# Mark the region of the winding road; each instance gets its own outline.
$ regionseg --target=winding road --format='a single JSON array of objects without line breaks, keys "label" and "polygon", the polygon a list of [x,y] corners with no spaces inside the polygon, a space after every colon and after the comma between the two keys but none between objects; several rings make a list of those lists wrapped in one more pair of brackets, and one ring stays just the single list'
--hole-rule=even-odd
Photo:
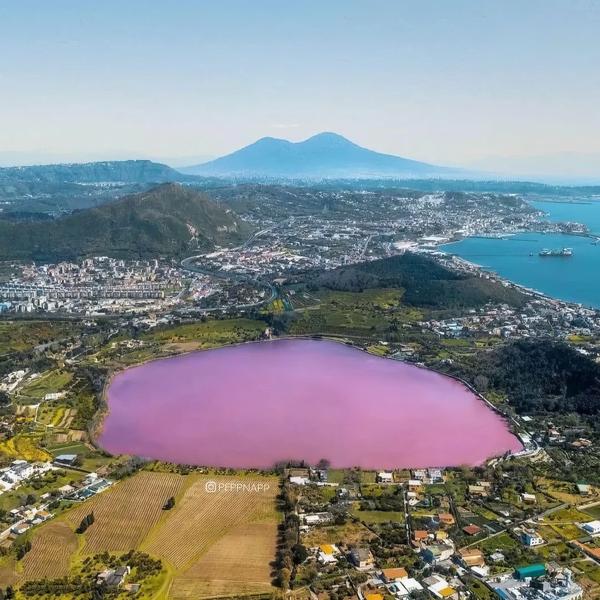
[{"label": "winding road", "polygon": [[[183,259],[180,264],[183,269],[191,272],[209,276],[227,281],[249,282],[259,287],[265,288],[269,293],[268,298],[253,303],[239,304],[229,307],[238,310],[243,310],[255,308],[273,302],[278,296],[278,292],[272,284],[257,277],[233,272],[223,273],[216,273],[202,268],[194,263],[205,255],[201,254]],[[231,250],[241,250],[247,247],[259,236],[272,230],[281,224],[253,233],[243,244]],[[223,307],[201,308],[205,312],[223,311]]]}]

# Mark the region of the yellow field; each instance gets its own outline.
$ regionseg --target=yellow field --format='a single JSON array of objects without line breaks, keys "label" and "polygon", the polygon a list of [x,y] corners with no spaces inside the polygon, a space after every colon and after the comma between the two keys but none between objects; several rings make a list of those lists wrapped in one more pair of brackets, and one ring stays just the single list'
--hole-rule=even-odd
[{"label": "yellow field", "polygon": [[[236,476],[182,475],[158,472],[141,472],[67,512],[57,520],[41,526],[32,535],[32,548],[23,561],[23,580],[60,577],[68,573],[70,565],[86,556],[103,552],[123,552],[136,548],[164,561],[172,583],[156,595],[156,600],[202,598],[272,592],[270,564],[275,558],[278,516],[275,506],[275,498],[278,492],[278,478],[243,474]],[[77,536],[74,531],[84,517],[93,511],[96,520],[83,535]],[[175,507],[168,511],[161,509],[170,496],[176,497]],[[246,489],[222,489],[234,483],[246,484]],[[219,488],[215,491],[210,487],[213,483]]]},{"label": "yellow field", "polygon": [[115,485],[113,489],[102,493],[88,501],[83,503],[67,514],[66,520],[74,530],[85,516],[93,511],[95,518],[95,522],[84,535],[85,543],[82,550],[83,554],[93,554],[105,551],[126,551],[137,548],[164,512],[162,508],[169,497],[176,496],[184,484],[185,478],[176,474],[143,472]]},{"label": "yellow field", "polygon": [[77,549],[78,544],[76,535],[65,522],[50,522],[40,530],[33,540],[31,549],[23,559],[23,570],[22,577],[24,581],[48,578],[58,578],[69,574],[70,557]]},{"label": "yellow field", "polygon": [[235,527],[212,546],[208,550],[203,556],[186,571],[175,578],[169,596],[174,600],[187,600],[191,598],[213,598],[221,596],[268,593],[272,590],[270,583],[271,575],[270,564],[274,559],[277,524],[271,521],[247,524]]},{"label": "yellow field", "polygon": [[0,455],[5,455],[14,458],[24,459],[30,461],[47,461],[52,459],[50,454],[36,445],[39,441],[39,437],[19,434],[14,437],[6,441],[0,442]]},{"label": "yellow field", "polygon": [[164,558],[177,569],[183,569],[233,528],[249,521],[263,520],[273,516],[273,502],[277,491],[276,480],[270,480],[271,485],[268,493],[218,492],[207,492],[205,486],[208,481],[214,481],[218,483],[236,481],[233,477],[215,477],[201,476],[190,486],[162,526],[141,549],[149,553]]}]

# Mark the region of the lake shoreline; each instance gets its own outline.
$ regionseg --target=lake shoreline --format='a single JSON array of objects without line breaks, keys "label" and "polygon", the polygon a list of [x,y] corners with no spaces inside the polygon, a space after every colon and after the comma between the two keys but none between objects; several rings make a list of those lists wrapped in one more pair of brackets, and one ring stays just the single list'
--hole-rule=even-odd
[{"label": "lake shoreline", "polygon": [[[416,367],[421,371],[434,375],[444,381],[453,382],[459,385],[462,391],[470,394],[485,406],[486,410],[492,409],[493,414],[501,421],[502,426],[519,445],[520,449],[512,454],[519,454],[523,452],[524,448],[523,442],[517,431],[517,424],[472,387],[469,383],[464,381],[459,378],[428,367],[387,357],[381,357],[370,353],[364,348],[346,340],[332,336],[325,339],[321,338],[317,340],[311,336],[285,336],[278,339],[258,341],[254,340],[210,348],[214,350],[223,350],[242,347],[254,344],[264,343],[268,341],[276,343],[295,341],[319,341],[333,343],[341,348],[346,347],[352,350],[358,350],[374,359],[388,358],[388,363],[395,363],[412,368]],[[157,357],[136,365],[132,365],[114,372],[105,385],[103,392],[107,412],[103,414],[99,424],[104,426],[110,410],[108,399],[108,389],[114,382],[116,376],[130,370],[134,367],[146,366],[150,363],[157,361],[168,361],[194,354],[205,354],[207,349],[201,349],[164,357]],[[502,452],[488,457],[479,464],[485,464],[490,460],[497,459],[506,453]],[[103,426],[94,437],[94,444],[103,449],[98,438],[103,432]],[[198,465],[214,468],[214,464],[209,465]],[[258,468],[254,465],[247,468]],[[446,466],[444,465],[428,465],[432,466]]]}]

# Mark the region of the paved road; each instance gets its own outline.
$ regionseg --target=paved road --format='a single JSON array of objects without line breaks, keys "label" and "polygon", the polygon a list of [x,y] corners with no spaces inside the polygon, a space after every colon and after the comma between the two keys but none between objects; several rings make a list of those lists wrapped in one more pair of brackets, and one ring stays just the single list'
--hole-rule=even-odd
[{"label": "paved road", "polygon": [[[197,273],[224,280],[246,282],[252,283],[258,287],[264,287],[268,293],[268,297],[257,302],[234,305],[226,308],[231,309],[245,310],[258,307],[269,303],[276,299],[278,295],[276,289],[270,282],[242,274],[234,273],[215,273],[201,268],[194,264],[194,261],[203,256],[197,255],[181,260],[181,267],[191,272]],[[204,312],[208,312],[223,311],[223,307],[208,308],[200,309]]]}]

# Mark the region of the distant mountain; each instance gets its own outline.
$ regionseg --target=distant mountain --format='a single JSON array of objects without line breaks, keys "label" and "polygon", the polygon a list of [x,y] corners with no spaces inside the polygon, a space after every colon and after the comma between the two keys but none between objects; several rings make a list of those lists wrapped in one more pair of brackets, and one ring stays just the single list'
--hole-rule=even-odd
[{"label": "distant mountain", "polygon": [[146,160],[128,160],[124,161],[113,161],[82,163],[28,166],[0,168],[0,182],[6,181],[43,183],[49,184],[84,183],[157,183],[181,181],[187,179],[182,174],[166,165]]},{"label": "distant mountain", "polygon": [[105,255],[127,258],[167,256],[179,257],[198,250],[212,249],[216,244],[223,245],[241,242],[250,232],[250,227],[231,212],[219,206],[203,194],[178,184],[164,184],[145,192],[126,197],[97,207],[79,211],[52,221],[34,222],[15,222],[0,220],[0,260],[11,259],[31,259],[43,261],[68,260],[94,255]]},{"label": "distant mountain", "polygon": [[302,142],[294,143],[286,140],[267,137],[228,155],[203,164],[180,169],[183,173],[206,176],[249,178],[324,179],[341,178],[361,178],[394,177],[398,178],[442,176],[459,173],[454,170],[366,149],[335,133],[321,133]]}]

